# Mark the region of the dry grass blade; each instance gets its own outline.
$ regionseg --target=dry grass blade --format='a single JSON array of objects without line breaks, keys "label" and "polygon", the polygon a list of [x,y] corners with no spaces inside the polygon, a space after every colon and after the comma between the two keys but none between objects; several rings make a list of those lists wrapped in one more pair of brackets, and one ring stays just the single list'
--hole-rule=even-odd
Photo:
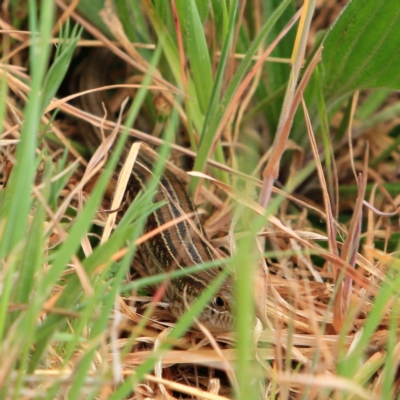
[{"label": "dry grass blade", "polygon": [[[136,162],[136,158],[138,153],[140,149],[140,142],[132,144],[125,162],[119,174],[114,196],[111,206],[111,210],[118,210],[122,203],[134,163]],[[101,244],[107,241],[116,221],[117,216],[117,212],[113,212],[108,216],[101,240]]]},{"label": "dry grass blade", "polygon": [[238,102],[241,97],[250,84],[250,83],[265,61],[285,35],[291,28],[293,26],[300,16],[300,9],[291,19],[286,26],[280,33],[278,36],[264,52],[262,56],[258,60],[241,84],[234,96],[231,103],[226,111],[215,136],[214,143],[216,143],[222,133],[222,131],[227,121],[231,116],[232,111],[234,107]]},{"label": "dry grass blade", "polygon": [[[377,294],[377,287],[371,282],[364,277],[361,273],[354,269],[348,268],[348,263],[342,260],[339,256],[326,251],[323,249],[307,241],[292,230],[283,225],[279,219],[271,215],[268,220],[273,226],[283,233],[294,239],[306,248],[313,250],[322,257],[331,262],[337,267],[343,270],[347,275],[356,280],[359,285],[374,294]],[[218,186],[240,203],[251,209],[260,215],[264,215],[265,209],[256,202],[241,192],[213,178],[199,172],[192,171],[190,174],[201,178],[209,179],[217,186]]]},{"label": "dry grass blade", "polygon": [[[366,189],[367,174],[368,168],[368,156],[369,148],[367,145],[365,156],[364,170],[362,175],[359,175],[358,184],[358,195],[350,227],[348,236],[344,244],[341,254],[341,258],[349,263],[352,268],[354,268],[357,257],[358,250],[360,242],[360,236],[362,221],[362,210]],[[348,316],[350,300],[352,289],[352,282],[349,277],[345,277],[342,285],[341,281],[336,283],[340,285],[337,295],[337,305],[335,302],[335,313],[334,326],[338,332],[343,330],[343,326],[346,314]]]},{"label": "dry grass blade", "polygon": [[262,174],[264,178],[263,185],[260,195],[260,202],[264,207],[268,204],[274,179],[278,176],[279,164],[282,157],[287,139],[288,139],[294,116],[300,103],[304,91],[307,85],[313,71],[320,60],[322,52],[322,47],[320,46],[315,53],[306,70],[299,84],[293,97],[293,101],[288,106],[290,107],[288,111],[283,111],[286,116],[282,123],[282,128],[279,132],[279,136],[276,136],[274,148],[270,159]]}]

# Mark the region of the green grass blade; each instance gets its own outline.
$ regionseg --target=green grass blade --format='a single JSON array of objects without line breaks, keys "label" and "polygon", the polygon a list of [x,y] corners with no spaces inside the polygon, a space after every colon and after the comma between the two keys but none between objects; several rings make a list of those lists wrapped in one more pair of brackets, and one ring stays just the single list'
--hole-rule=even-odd
[{"label": "green grass blade", "polygon": [[[42,272],[44,261],[44,250],[46,247],[46,242],[44,234],[44,224],[46,216],[44,205],[38,202],[32,222],[29,227],[26,244],[19,267],[19,275],[14,286],[14,303],[29,306],[30,298],[36,287],[38,277]],[[15,391],[15,399],[19,397],[20,390],[23,385],[23,380],[29,360],[30,351],[34,341],[34,334],[27,338],[25,332],[34,332],[37,316],[33,307],[28,307],[27,312],[23,311],[15,315],[15,317],[10,320],[15,321],[18,316],[21,320],[20,328],[15,330],[21,336],[16,340],[20,340],[20,355],[18,361],[18,377],[14,385]],[[45,185],[41,193],[43,200],[47,201],[50,190],[49,178],[52,171],[52,164],[48,162],[43,181]],[[14,326],[19,326],[18,320]]]},{"label": "green grass blade", "polygon": [[[266,62],[266,71],[268,79],[265,85],[266,96],[261,97],[263,99],[273,94],[283,86],[286,87],[290,72],[290,67],[288,64],[275,62]],[[266,120],[272,132],[275,132],[278,125],[283,99],[283,95],[274,101],[269,103],[264,109]],[[285,58],[291,58],[295,36],[295,30],[290,30],[276,47],[271,55],[272,57]],[[294,1],[285,9],[281,17],[272,28],[271,33],[266,40],[269,45],[273,38],[279,34],[286,24],[295,13],[296,9]],[[264,1],[264,18],[267,19],[270,14],[280,5],[281,0],[274,0],[272,1]]]},{"label": "green grass blade", "polygon": [[[102,199],[107,186],[112,177],[113,172],[117,164],[124,145],[125,137],[121,136],[106,168],[99,179],[97,185],[93,190],[90,197],[86,203],[84,208],[75,221],[66,240],[60,247],[56,254],[53,262],[46,275],[41,282],[35,301],[39,309],[49,295],[53,286],[57,281],[63,272],[66,265],[70,262],[71,258],[78,250],[82,238],[88,230],[92,222],[93,215],[97,210]],[[33,371],[39,361],[41,356],[54,329],[56,329],[56,324],[53,324],[53,328],[46,331],[45,335],[33,354],[29,370]]]},{"label": "green grass blade", "polygon": [[[232,99],[246,72],[252,63],[252,59],[261,43],[277,21],[291,1],[292,0],[284,0],[281,4],[270,17],[268,21],[265,23],[260,32],[250,47],[234,76],[222,100],[205,131],[202,137],[198,154],[193,169],[197,171],[203,171],[206,163],[206,161],[209,156],[214,139],[214,135],[217,130],[226,109],[229,103]],[[198,178],[192,178],[190,184],[190,189],[193,193],[198,183]]]},{"label": "green grass blade", "polygon": [[200,108],[203,114],[206,112],[213,84],[211,65],[205,34],[200,16],[196,4],[195,0],[181,0],[176,3],[184,31],[184,36],[186,44],[188,58],[192,67],[193,80]]},{"label": "green grass blade", "polygon": [[59,54],[47,72],[43,87],[42,104],[41,114],[43,113],[50,101],[55,95],[69,67],[71,59],[75,50],[81,34],[81,29],[78,33],[78,25],[76,25],[70,36],[67,28],[64,37],[61,37],[66,43],[61,44]]},{"label": "green grass blade", "polygon": [[[30,207],[30,195],[35,173],[34,163],[36,146],[36,136],[41,116],[40,102],[42,86],[48,62],[50,51],[49,41],[53,18],[53,1],[45,0],[41,4],[44,11],[41,17],[39,34],[32,33],[32,44],[30,50],[30,63],[32,74],[31,89],[24,114],[24,121],[20,141],[16,151],[16,164],[13,169],[7,186],[0,214],[3,218],[7,214],[6,225],[0,245],[0,259],[5,258],[6,252],[10,250],[23,239],[25,235]],[[36,9],[35,2],[30,0],[30,32],[37,32]]]}]

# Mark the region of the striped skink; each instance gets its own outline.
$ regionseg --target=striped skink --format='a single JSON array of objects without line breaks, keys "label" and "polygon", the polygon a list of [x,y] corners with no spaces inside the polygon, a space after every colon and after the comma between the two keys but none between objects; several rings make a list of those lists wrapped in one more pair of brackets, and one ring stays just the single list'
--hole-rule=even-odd
[{"label": "striped skink", "polygon": [[[143,275],[154,275],[208,262],[214,261],[213,252],[209,246],[201,224],[196,216],[192,219],[182,221],[154,236],[143,244],[139,250],[145,265],[145,271],[138,270]],[[189,196],[181,183],[169,169],[168,163],[160,179],[153,202],[167,202],[149,216],[145,228],[146,232],[157,229],[166,222],[171,221],[185,214],[196,215],[194,206]],[[216,268],[194,274],[190,274],[172,280],[168,285],[165,293],[164,300],[169,303],[169,310],[175,317],[179,317],[186,309],[185,304],[189,304],[194,301],[218,274],[220,268]],[[230,277],[223,284],[210,302],[202,312],[199,318],[200,322],[213,332],[225,332],[233,329],[233,285]],[[151,148],[142,143],[128,183],[125,200],[129,205],[140,190],[146,190],[146,184],[152,176],[152,168],[158,156]]]},{"label": "striped skink", "polygon": [[[139,250],[145,264],[145,271],[139,270],[142,275],[153,275],[172,271],[178,269],[213,261],[213,252],[209,246],[202,227],[196,216],[193,221],[186,220],[156,235],[141,246]],[[183,185],[176,177],[167,163],[153,202],[165,201],[166,203],[150,215],[145,227],[146,232],[156,229],[166,222],[171,221],[185,214],[194,214],[195,208]],[[173,316],[178,317],[185,311],[186,305],[195,300],[216,276],[221,271],[217,268],[171,280],[167,287],[164,298],[169,305],[169,310]],[[233,308],[234,304],[232,279],[228,278],[208,305],[202,312],[198,319],[203,324],[212,332],[225,332],[233,329]],[[125,200],[128,206],[140,190],[146,190],[146,183],[152,175],[152,168],[158,156],[151,148],[142,143],[139,153],[131,174],[126,191]],[[105,83],[101,77],[108,74],[107,69],[103,66],[112,64],[109,58],[111,54],[103,49],[94,52],[87,62],[79,75],[79,90],[83,91],[101,86]],[[103,110],[97,92],[86,96],[82,104],[83,110],[98,116],[103,116]],[[93,133],[85,132],[90,138]],[[90,128],[85,124],[85,131]]]}]

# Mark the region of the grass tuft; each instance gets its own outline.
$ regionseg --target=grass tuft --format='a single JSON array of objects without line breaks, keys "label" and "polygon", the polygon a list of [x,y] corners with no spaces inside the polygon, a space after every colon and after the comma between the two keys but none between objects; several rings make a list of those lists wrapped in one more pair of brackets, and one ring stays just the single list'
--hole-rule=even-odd
[{"label": "grass tuft", "polygon": [[[399,324],[398,195],[399,177],[398,80],[399,12],[397,1],[352,0],[347,6],[338,1],[203,1],[193,0],[151,1],[39,1],[6,2],[1,8],[0,117],[2,123],[0,213],[0,398],[53,399],[201,398],[210,399],[387,399],[400,397],[398,328]],[[192,195],[208,239],[222,259],[153,276],[138,277],[147,267],[137,250],[154,235],[145,228],[148,216],[164,203],[153,203],[159,180],[166,168],[180,180]],[[163,301],[163,292],[174,278],[218,268],[219,274],[177,320],[171,316]],[[197,320],[230,276],[234,281],[234,330],[212,334]],[[124,189],[140,140],[155,146],[159,155],[148,190],[132,199]]]}]

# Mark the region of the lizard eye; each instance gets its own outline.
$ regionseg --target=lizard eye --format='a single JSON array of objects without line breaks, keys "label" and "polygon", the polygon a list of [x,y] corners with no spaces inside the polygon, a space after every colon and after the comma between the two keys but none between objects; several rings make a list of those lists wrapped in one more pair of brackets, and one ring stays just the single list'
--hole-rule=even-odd
[{"label": "lizard eye", "polygon": [[226,304],[227,304],[225,300],[222,296],[218,295],[213,300],[213,305],[218,309],[222,309],[226,308]]}]

